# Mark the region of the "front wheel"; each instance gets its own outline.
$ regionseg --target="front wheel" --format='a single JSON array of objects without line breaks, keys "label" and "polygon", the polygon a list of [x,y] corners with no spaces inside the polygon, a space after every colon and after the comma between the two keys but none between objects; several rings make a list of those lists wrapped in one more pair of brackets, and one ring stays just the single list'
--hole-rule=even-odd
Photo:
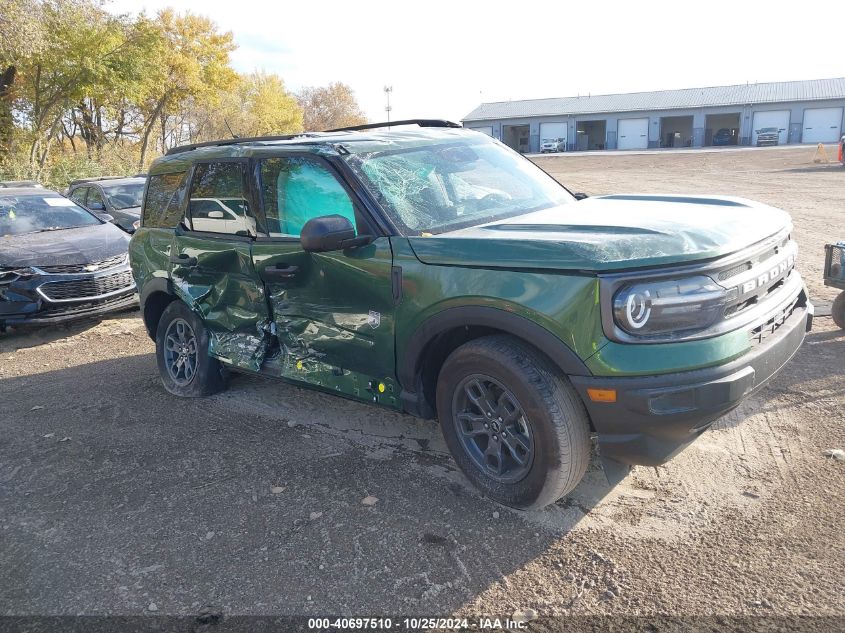
[{"label": "front wheel", "polygon": [[837,296],[832,305],[831,311],[831,315],[836,325],[841,329],[845,329],[845,290]]},{"label": "front wheel", "polygon": [[199,397],[214,394],[226,386],[220,361],[208,355],[209,343],[208,333],[200,317],[181,301],[175,299],[165,309],[159,322],[156,334],[156,352],[159,371],[164,387],[172,394],[184,397]]},{"label": "front wheel", "polygon": [[438,377],[437,392],[437,412],[446,442],[461,471],[487,496],[504,505],[524,509],[540,508],[552,503],[572,490],[582,478],[589,462],[590,446],[588,417],[582,402],[565,377],[543,356],[517,339],[502,334],[473,340],[456,349],[446,360]]}]

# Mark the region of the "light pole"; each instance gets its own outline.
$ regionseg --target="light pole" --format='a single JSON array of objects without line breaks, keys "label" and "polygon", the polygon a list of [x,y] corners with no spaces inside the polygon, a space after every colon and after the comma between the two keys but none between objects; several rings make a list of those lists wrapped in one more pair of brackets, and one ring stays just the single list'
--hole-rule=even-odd
[{"label": "light pole", "polygon": [[390,127],[390,114],[392,109],[390,103],[390,95],[393,90],[393,86],[388,86],[384,86],[384,91],[386,95],[386,100],[387,104],[385,110],[387,114],[387,118],[388,128]]}]

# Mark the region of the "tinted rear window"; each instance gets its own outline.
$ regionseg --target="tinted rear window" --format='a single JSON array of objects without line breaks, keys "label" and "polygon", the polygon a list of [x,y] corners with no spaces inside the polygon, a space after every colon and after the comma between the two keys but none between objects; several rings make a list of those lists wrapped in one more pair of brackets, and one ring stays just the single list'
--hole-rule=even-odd
[{"label": "tinted rear window", "polygon": [[142,226],[156,228],[175,228],[181,219],[184,198],[186,187],[186,172],[170,173],[150,176],[147,187],[147,192],[142,213]]}]

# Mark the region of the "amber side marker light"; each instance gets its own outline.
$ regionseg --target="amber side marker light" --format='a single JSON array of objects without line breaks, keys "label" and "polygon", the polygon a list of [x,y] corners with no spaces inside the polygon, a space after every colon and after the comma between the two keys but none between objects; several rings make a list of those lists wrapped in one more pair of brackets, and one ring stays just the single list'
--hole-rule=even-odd
[{"label": "amber side marker light", "polygon": [[587,391],[589,398],[594,402],[614,403],[617,399],[617,393],[615,389],[608,389],[588,388]]}]

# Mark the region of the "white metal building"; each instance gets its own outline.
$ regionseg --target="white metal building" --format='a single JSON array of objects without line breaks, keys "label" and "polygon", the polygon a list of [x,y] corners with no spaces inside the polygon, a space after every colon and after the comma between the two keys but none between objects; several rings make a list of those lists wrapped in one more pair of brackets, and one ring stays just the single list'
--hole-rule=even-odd
[{"label": "white metal building", "polygon": [[837,142],[845,129],[845,77],[829,79],[750,84],[662,91],[499,102],[481,104],[463,119],[463,126],[481,131],[497,138],[520,152],[538,152],[542,141],[562,139],[569,150],[636,149],[722,145],[755,145],[759,131],[765,128],[777,128],[779,144]]}]

